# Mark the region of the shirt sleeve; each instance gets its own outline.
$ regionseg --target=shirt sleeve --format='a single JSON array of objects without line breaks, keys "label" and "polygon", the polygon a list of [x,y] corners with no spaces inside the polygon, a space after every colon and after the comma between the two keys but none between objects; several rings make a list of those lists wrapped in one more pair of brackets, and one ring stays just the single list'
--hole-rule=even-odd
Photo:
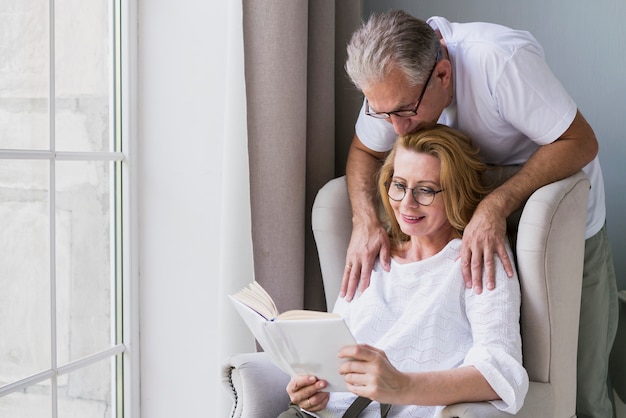
[{"label": "shirt sleeve", "polygon": [[520,327],[519,322],[521,297],[519,283],[517,277],[511,278],[507,277],[500,261],[498,260],[496,275],[496,286],[494,290],[484,292],[478,295],[471,289],[465,290],[466,313],[472,329],[473,345],[463,362],[464,366],[474,366],[485,378],[502,400],[490,402],[498,409],[508,413],[514,414],[520,410],[527,392],[529,383],[528,375],[522,364],[522,356]]},{"label": "shirt sleeve", "polygon": [[377,152],[386,152],[391,149],[397,137],[392,124],[389,123],[382,119],[378,119],[365,115],[365,99],[358,116],[355,127],[356,134],[361,142],[370,149]]},{"label": "shirt sleeve", "polygon": [[516,50],[508,60],[504,66],[496,87],[495,96],[502,117],[517,129],[539,145],[543,145],[551,143],[560,137],[570,126],[576,115],[577,107],[574,101],[551,70],[546,62],[540,49],[534,45],[530,44]]}]

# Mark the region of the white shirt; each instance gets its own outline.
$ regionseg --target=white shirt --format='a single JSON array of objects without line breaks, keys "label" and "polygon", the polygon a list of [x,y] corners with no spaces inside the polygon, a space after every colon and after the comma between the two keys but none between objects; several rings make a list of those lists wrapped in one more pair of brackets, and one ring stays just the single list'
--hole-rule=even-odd
[{"label": "white shirt", "polygon": [[[468,135],[479,149],[482,161],[489,164],[511,165],[525,163],[539,146],[551,143],[560,137],[571,124],[577,112],[577,106],[545,62],[543,49],[530,33],[488,23],[452,23],[441,17],[432,17],[427,21],[433,28],[439,30],[446,44],[453,70],[455,92],[453,103],[444,110],[438,122],[453,127]],[[586,239],[594,235],[604,226],[606,213],[603,178],[597,157],[583,169],[590,179],[592,186],[589,197]],[[391,148],[396,138],[392,124],[369,117],[361,110],[356,125],[356,133],[363,144],[376,151],[383,152]]]},{"label": "white shirt", "polygon": [[[465,288],[459,260],[461,240],[455,239],[436,255],[425,260],[405,264],[401,264],[392,259],[391,272],[385,272],[378,263],[372,273],[370,286],[350,303],[339,297],[333,310],[344,318],[359,343],[366,343],[384,350],[394,367],[403,372],[443,370],[472,365],[480,371],[502,400],[492,402],[497,408],[509,413],[516,413],[521,407],[528,388],[528,376],[522,365],[521,339],[519,326],[520,290],[517,276],[508,279],[500,261],[497,265],[495,290],[476,295],[473,290]],[[356,397],[351,393],[332,393],[327,408],[316,415],[324,418],[341,416]],[[430,407],[394,405],[389,417],[434,417],[444,407]],[[380,417],[379,403],[373,402],[359,417]]]}]

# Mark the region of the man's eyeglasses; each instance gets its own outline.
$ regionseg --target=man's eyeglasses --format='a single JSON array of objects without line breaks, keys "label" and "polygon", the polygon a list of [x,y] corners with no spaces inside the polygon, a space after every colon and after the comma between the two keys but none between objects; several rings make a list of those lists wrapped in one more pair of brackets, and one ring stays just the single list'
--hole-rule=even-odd
[{"label": "man's eyeglasses", "polygon": [[444,189],[438,190],[434,190],[425,186],[419,186],[412,188],[407,187],[405,184],[394,181],[387,181],[385,184],[387,188],[389,198],[395,201],[401,201],[404,199],[407,190],[411,190],[412,196],[415,202],[422,206],[430,206],[434,201],[436,195],[444,191]]},{"label": "man's eyeglasses", "polygon": [[426,91],[426,90],[438,61],[439,61],[439,53],[436,58],[435,63],[432,68],[421,92],[413,109],[409,110],[402,110],[387,112],[371,112],[369,107],[369,103],[366,97],[365,106],[365,114],[372,117],[379,119],[389,119],[393,115],[400,117],[412,117],[417,115],[419,106]]}]

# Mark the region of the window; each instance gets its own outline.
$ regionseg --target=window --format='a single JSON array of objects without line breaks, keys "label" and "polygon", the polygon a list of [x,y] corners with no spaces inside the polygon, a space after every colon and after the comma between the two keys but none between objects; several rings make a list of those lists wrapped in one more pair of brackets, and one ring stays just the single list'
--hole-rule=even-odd
[{"label": "window", "polygon": [[127,163],[122,131],[122,0],[22,0],[1,3],[0,8],[0,179],[0,341],[0,416],[16,418],[37,417],[124,417],[124,374],[129,368],[124,334],[127,330],[123,313],[128,299],[125,289],[127,241],[124,227],[127,214]]}]

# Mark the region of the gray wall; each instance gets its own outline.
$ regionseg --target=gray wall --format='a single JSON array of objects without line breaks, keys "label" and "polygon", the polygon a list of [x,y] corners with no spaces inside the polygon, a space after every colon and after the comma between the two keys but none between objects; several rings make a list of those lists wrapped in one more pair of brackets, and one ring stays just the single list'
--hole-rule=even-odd
[{"label": "gray wall", "polygon": [[578,104],[580,110],[593,127],[600,143],[600,157],[605,180],[608,228],[613,249],[619,289],[626,289],[626,220],[623,215],[626,211],[626,132],[625,126],[626,112],[626,26],[622,23],[626,15],[626,2],[613,0],[548,0],[527,0],[519,2],[510,0],[433,0],[427,1],[403,0],[364,0],[364,16],[368,17],[371,12],[392,9],[403,9],[422,19],[437,15],[456,22],[475,21],[492,22],[530,31],[545,48],[548,63]]}]

